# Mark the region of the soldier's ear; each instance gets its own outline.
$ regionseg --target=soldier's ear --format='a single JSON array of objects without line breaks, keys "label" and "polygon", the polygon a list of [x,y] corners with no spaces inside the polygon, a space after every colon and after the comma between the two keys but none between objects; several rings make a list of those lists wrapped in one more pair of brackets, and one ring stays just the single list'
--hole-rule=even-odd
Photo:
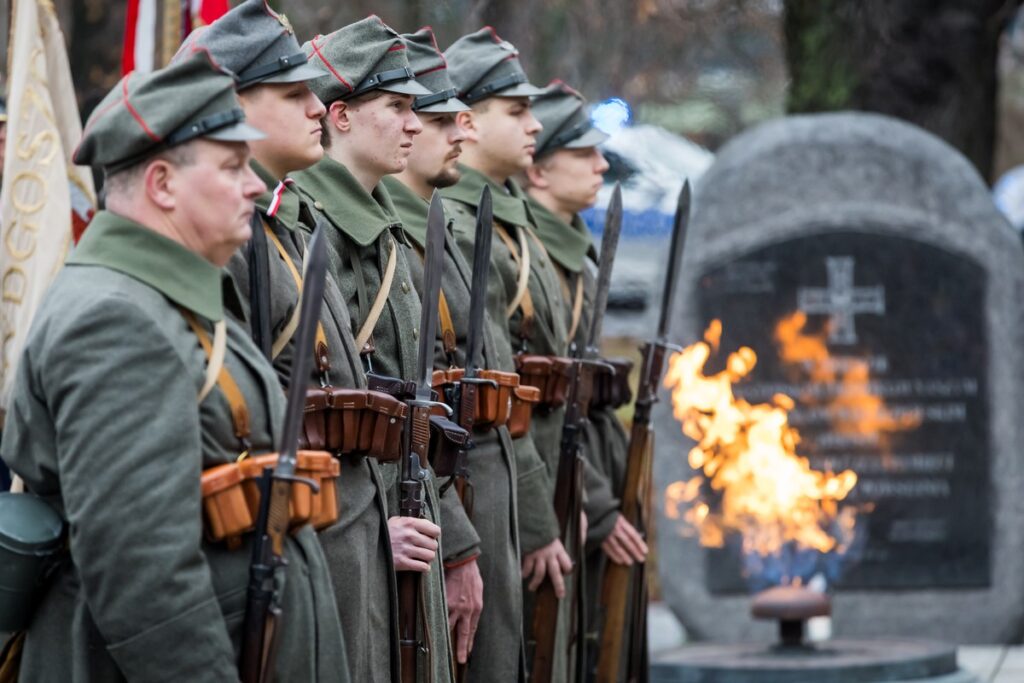
[{"label": "soldier's ear", "polygon": [[177,195],[182,189],[180,185],[176,167],[169,160],[158,157],[147,165],[143,173],[143,186],[147,197],[151,202],[164,211],[170,211],[176,208],[179,200]]},{"label": "soldier's ear", "polygon": [[526,169],[525,174],[528,186],[540,189],[547,189],[550,185],[544,173],[545,169],[543,165],[534,163]]},{"label": "soldier's ear", "polygon": [[345,133],[350,132],[352,127],[351,110],[346,102],[342,100],[336,100],[329,105],[327,111],[327,118],[331,131],[337,131]]},{"label": "soldier's ear", "polygon": [[478,130],[473,110],[467,111],[461,111],[456,114],[456,125],[464,131],[466,141],[479,142]]}]

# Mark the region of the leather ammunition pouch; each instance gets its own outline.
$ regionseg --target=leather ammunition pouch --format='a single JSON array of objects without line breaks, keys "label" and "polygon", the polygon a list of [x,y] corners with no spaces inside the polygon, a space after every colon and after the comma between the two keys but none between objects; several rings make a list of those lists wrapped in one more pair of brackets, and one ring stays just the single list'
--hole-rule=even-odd
[{"label": "leather ammunition pouch", "polygon": [[537,387],[520,385],[513,390],[510,414],[507,424],[510,435],[513,439],[523,437],[529,432],[534,406],[540,403],[541,397],[541,391]]},{"label": "leather ammunition pouch", "polygon": [[455,423],[445,417],[432,414],[429,419],[430,433],[429,456],[430,463],[436,475],[440,477],[451,477],[457,472],[460,452],[465,448],[469,436],[468,432]]},{"label": "leather ammunition pouch", "polygon": [[412,381],[407,381],[392,377],[371,373],[367,373],[367,385],[370,390],[383,393],[403,401],[415,399],[416,391],[416,383]]},{"label": "leather ammunition pouch", "polygon": [[632,402],[632,392],[629,382],[629,377],[633,367],[633,362],[626,358],[613,358],[602,360],[612,367],[613,371],[602,367],[594,376],[590,409],[610,408],[615,409]]},{"label": "leather ammunition pouch", "polygon": [[[259,479],[265,469],[276,466],[278,454],[267,454],[245,458],[237,462],[220,465],[202,472],[201,481],[205,534],[211,542],[225,541],[230,546],[237,545],[241,535],[253,529],[258,515],[260,500]],[[309,523],[318,530],[336,523],[338,517],[338,505],[336,480],[340,473],[340,463],[325,451],[302,450],[297,453],[295,476],[314,481],[319,487],[318,493],[303,482],[293,482],[289,504],[290,523],[293,528]]]},{"label": "leather ammunition pouch", "polygon": [[549,409],[557,408],[565,404],[568,395],[572,364],[572,359],[556,356],[547,356],[523,354],[517,354],[515,358],[516,367],[520,378],[520,384],[537,387],[540,391],[539,406]]},{"label": "leather ammunition pouch", "polygon": [[337,454],[364,454],[383,462],[397,461],[401,454],[401,434],[407,411],[406,404],[387,394],[371,390],[326,387],[308,389],[307,393],[300,447],[315,450],[324,450]]},{"label": "leather ammunition pouch", "polygon": [[[519,374],[492,370],[482,370],[477,374],[480,379],[493,381],[498,387],[485,383],[478,384],[476,406],[473,424],[474,428],[482,430],[501,426],[507,423],[511,409],[513,390],[520,385]],[[433,372],[433,389],[443,396],[447,395],[446,388],[460,381],[464,376],[464,370],[460,368],[454,368],[447,370],[438,370]]]}]

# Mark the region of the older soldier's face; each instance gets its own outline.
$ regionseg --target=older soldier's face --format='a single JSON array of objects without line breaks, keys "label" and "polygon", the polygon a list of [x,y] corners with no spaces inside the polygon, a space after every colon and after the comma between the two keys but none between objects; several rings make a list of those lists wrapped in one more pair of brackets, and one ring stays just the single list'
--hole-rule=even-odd
[{"label": "older soldier's face", "polygon": [[371,99],[354,102],[348,105],[348,116],[350,123],[350,147],[353,161],[364,172],[379,176],[399,173],[405,170],[414,145],[412,140],[424,130],[421,122],[412,108],[413,96],[385,92]]},{"label": "older soldier's face", "polygon": [[173,221],[178,225],[187,246],[217,266],[225,266],[232,254],[251,236],[250,222],[254,209],[254,199],[267,190],[266,186],[252,170],[249,164],[250,152],[246,143],[231,143],[200,140],[195,143],[195,157],[193,162],[176,167],[171,181],[177,210]]},{"label": "older soldier's face", "polygon": [[543,128],[531,111],[529,98],[523,97],[505,98],[498,96],[489,99],[482,109],[475,108],[473,116],[479,133],[478,144],[481,153],[487,156],[489,165],[503,171],[509,176],[523,171],[531,165],[536,143],[536,136]]},{"label": "older soldier's face", "polygon": [[408,160],[408,171],[432,187],[438,188],[449,187],[457,183],[461,175],[457,167],[462,148],[461,144],[466,138],[465,131],[457,124],[455,115],[451,113],[421,113],[419,117],[423,123],[423,131],[416,139]]},{"label": "older soldier's face", "polygon": [[304,83],[262,84],[240,91],[239,98],[246,114],[246,122],[266,134],[267,138],[250,143],[254,158],[276,177],[280,179],[288,173],[304,169],[318,162],[323,156],[320,121],[326,111],[323,105]]},{"label": "older soldier's face", "polygon": [[602,185],[604,171],[608,171],[609,165],[597,146],[577,149],[560,149],[541,159],[536,167],[542,177],[548,184],[548,191],[557,202],[568,211],[576,213],[592,206]]}]

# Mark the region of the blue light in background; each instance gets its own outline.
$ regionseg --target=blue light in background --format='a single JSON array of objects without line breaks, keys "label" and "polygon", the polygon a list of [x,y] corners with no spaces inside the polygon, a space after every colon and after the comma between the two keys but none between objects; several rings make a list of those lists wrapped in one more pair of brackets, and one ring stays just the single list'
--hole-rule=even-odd
[{"label": "blue light in background", "polygon": [[594,126],[609,135],[613,135],[628,124],[632,118],[631,109],[627,102],[619,98],[611,98],[594,105],[591,111],[591,118]]}]

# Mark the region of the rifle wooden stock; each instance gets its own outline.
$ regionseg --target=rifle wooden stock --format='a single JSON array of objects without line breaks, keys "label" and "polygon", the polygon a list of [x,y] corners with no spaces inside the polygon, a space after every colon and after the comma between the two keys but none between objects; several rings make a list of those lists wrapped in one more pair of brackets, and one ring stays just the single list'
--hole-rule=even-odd
[{"label": "rifle wooden stock", "polygon": [[[601,589],[600,605],[603,621],[596,677],[597,683],[642,683],[647,680],[646,613],[647,600],[646,563],[640,563],[631,567],[608,561],[606,566]],[[629,443],[626,479],[619,513],[645,537],[649,522],[651,500],[650,493],[654,438],[651,426],[651,410],[657,399],[657,388],[665,362],[666,345],[651,341],[643,349],[644,360]],[[622,657],[625,650],[627,657],[624,675]],[[626,634],[627,622],[630,628]]]},{"label": "rifle wooden stock", "polygon": [[[594,367],[590,361],[575,359],[571,372],[571,381],[562,436],[554,496],[554,506],[560,529],[560,539],[574,563],[574,601],[582,598],[578,594],[582,588],[582,543],[579,532],[579,520],[582,508],[583,461],[579,449],[580,440],[592,393]],[[548,577],[537,590],[532,623],[533,658],[530,683],[548,683],[554,676],[556,635],[558,630],[559,600],[555,593],[553,583]],[[576,680],[582,680],[579,665],[585,658],[583,638],[577,638],[577,659],[568,665],[578,670]],[[581,625],[573,624],[570,642],[575,638]],[[578,621],[577,610],[573,609],[571,619]]]},{"label": "rifle wooden stock", "polygon": [[[424,484],[421,474],[429,446],[429,426],[430,406],[412,399],[409,403],[410,413],[407,428],[407,439],[400,486],[399,512],[402,517],[423,518]],[[420,590],[421,576],[419,572],[403,571],[397,573],[399,606],[399,623],[401,678],[402,683],[416,683],[420,644],[418,634],[418,620],[420,609]]]}]

